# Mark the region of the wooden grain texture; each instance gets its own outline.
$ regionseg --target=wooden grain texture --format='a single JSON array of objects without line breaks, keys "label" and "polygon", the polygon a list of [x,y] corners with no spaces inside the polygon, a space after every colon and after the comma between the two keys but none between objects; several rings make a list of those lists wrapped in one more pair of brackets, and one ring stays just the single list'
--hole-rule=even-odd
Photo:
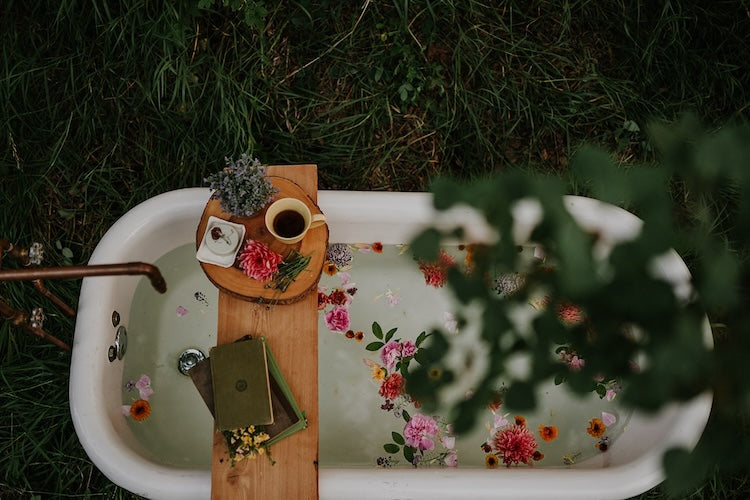
[{"label": "wooden grain texture", "polygon": [[[301,242],[291,245],[279,242],[266,230],[265,221],[266,207],[253,217],[234,217],[222,211],[219,200],[210,200],[205,208],[196,233],[196,245],[200,245],[210,216],[215,217],[244,225],[246,229],[245,240],[251,239],[265,243],[274,251],[285,257],[293,248],[305,256],[309,255],[311,259],[307,267],[283,293],[266,289],[264,283],[248,278],[237,265],[226,268],[202,262],[200,264],[209,280],[219,289],[238,298],[251,301],[273,301],[279,304],[286,304],[298,300],[312,290],[317,288],[323,265],[328,241],[328,226],[324,224],[310,229]],[[313,215],[322,213],[314,200],[310,198],[300,185],[282,177],[271,175],[270,180],[280,190],[275,200],[292,197],[302,200],[308,207]]]},{"label": "wooden grain texture", "polygon": [[[244,461],[231,468],[224,437],[215,430],[212,463],[212,499],[316,499],[318,495],[317,461],[318,457],[318,415],[317,294],[309,293],[295,303],[270,307],[243,300],[219,290],[219,316],[217,330],[217,344],[231,343],[246,334],[265,337],[300,407],[306,414],[309,427],[275,444],[271,450],[275,465],[264,457]],[[317,202],[317,167],[313,165],[271,166],[267,174],[292,179],[305,190],[313,201]]]}]

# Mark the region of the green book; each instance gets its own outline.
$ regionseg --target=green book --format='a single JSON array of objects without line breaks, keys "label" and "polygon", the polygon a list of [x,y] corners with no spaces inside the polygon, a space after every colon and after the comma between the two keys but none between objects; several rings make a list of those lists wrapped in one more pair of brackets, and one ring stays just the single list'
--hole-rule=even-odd
[{"label": "green book", "polygon": [[[280,370],[271,350],[266,343],[266,357],[268,369],[272,411],[274,416],[274,423],[263,427],[270,437],[268,444],[271,445],[278,441],[307,427],[307,421],[304,413],[299,407],[289,387]],[[211,413],[215,416],[214,407],[214,397],[211,372],[211,358],[209,357],[199,363],[188,372],[193,382]],[[245,342],[250,336],[241,338],[237,343]]]},{"label": "green book", "polygon": [[213,347],[210,352],[212,383],[214,395],[214,408],[217,430],[228,430],[255,425],[270,425],[274,423],[274,415],[272,410],[270,385],[265,343],[264,339],[260,338]]}]

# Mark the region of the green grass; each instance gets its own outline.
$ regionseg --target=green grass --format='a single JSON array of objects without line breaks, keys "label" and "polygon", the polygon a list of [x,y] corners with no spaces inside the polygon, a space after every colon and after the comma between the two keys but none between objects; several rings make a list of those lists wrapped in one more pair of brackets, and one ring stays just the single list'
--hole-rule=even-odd
[{"label": "green grass", "polygon": [[[73,263],[85,263],[105,229],[128,209],[159,192],[203,184],[203,177],[223,166],[223,158],[247,151],[267,163],[317,162],[322,189],[424,190],[439,173],[474,179],[509,167],[566,176],[569,158],[583,142],[601,144],[625,162],[653,159],[644,130],[651,119],[670,121],[689,110],[710,127],[748,119],[750,20],[747,1],[534,1],[427,0],[376,2],[294,1],[266,2],[269,11],[263,31],[243,25],[241,13],[201,10],[187,2],[7,1],[0,6],[0,30],[4,34],[0,62],[0,237],[22,244],[41,239],[47,246],[47,264],[65,264],[62,248],[71,250]],[[6,416],[0,426],[0,497],[128,496],[105,479],[89,462],[73,432],[67,405],[68,356],[3,322],[0,326],[0,407]],[[74,324],[22,284],[0,284],[0,295],[16,307],[46,306],[49,331],[70,342]],[[699,490],[694,498],[750,496],[745,479],[722,481],[717,476]],[[48,282],[49,287],[74,304],[80,286],[78,281]]]}]

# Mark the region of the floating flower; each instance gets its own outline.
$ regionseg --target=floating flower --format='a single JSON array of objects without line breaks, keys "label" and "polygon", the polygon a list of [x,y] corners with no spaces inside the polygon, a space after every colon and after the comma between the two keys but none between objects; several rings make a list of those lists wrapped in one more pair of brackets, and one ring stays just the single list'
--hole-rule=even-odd
[{"label": "floating flower", "polygon": [[334,265],[339,270],[345,270],[351,266],[353,259],[353,255],[351,250],[345,243],[334,243],[327,248],[326,255],[326,260]]},{"label": "floating flower", "polygon": [[382,253],[383,251],[383,244],[380,242],[374,242],[371,247],[374,252],[377,253]]},{"label": "floating flower", "polygon": [[496,455],[491,453],[488,453],[485,457],[485,463],[486,467],[490,469],[494,469],[498,467],[499,463],[499,461]]},{"label": "floating flower", "polygon": [[334,263],[330,261],[326,261],[323,266],[323,270],[327,275],[332,276],[336,274],[338,272],[337,267]]},{"label": "floating flower", "polygon": [[139,422],[144,420],[150,416],[151,412],[151,408],[150,403],[146,400],[142,399],[138,399],[130,406],[129,413],[130,417]]},{"label": "floating flower", "polygon": [[328,295],[323,292],[319,291],[318,292],[318,310],[323,310],[329,303]]},{"label": "floating flower", "polygon": [[447,278],[447,270],[456,265],[455,261],[445,251],[441,250],[438,255],[438,260],[432,263],[420,262],[419,264],[419,268],[425,279],[425,283],[430,286],[437,288],[443,287]]},{"label": "floating flower", "polygon": [[615,424],[617,420],[615,415],[611,413],[603,411],[602,414],[601,412],[602,417],[601,419],[603,424],[607,427],[608,427]]},{"label": "floating flower", "polygon": [[139,390],[139,395],[140,399],[147,400],[153,393],[151,386],[151,381],[149,376],[142,374],[140,378],[136,381],[129,381],[126,385],[126,387],[129,391],[135,389]]},{"label": "floating flower", "polygon": [[526,421],[524,417],[519,415],[518,415],[514,417],[515,425],[521,426],[525,426],[526,425]]},{"label": "floating flower", "polygon": [[604,452],[608,450],[609,446],[609,439],[607,436],[603,436],[595,446],[599,451]]},{"label": "floating flower", "polygon": [[401,344],[401,357],[411,357],[415,355],[417,349],[415,343],[410,340],[407,340]]},{"label": "floating flower", "polygon": [[370,373],[372,378],[376,380],[384,380],[386,374],[386,370],[380,365],[368,359],[364,359],[363,362],[370,367]]},{"label": "floating flower", "polygon": [[526,279],[524,275],[515,272],[513,273],[506,273],[498,275],[495,279],[493,284],[493,288],[498,295],[503,298],[511,296],[524,286]]},{"label": "floating flower", "polygon": [[540,425],[538,431],[539,435],[541,439],[548,442],[553,440],[557,438],[558,434],[558,428],[555,426],[548,426]]},{"label": "floating flower", "polygon": [[392,373],[385,378],[381,384],[379,391],[379,395],[380,395],[387,399],[394,400],[403,394],[405,382],[402,376],[398,373]]},{"label": "floating flower", "polygon": [[513,425],[496,433],[492,440],[493,449],[502,459],[503,463],[507,465],[522,463],[527,464],[531,464],[537,444],[532,434],[525,426],[517,425]]},{"label": "floating flower", "polygon": [[458,457],[457,453],[455,449],[451,449],[447,454],[444,459],[444,464],[449,467],[457,467],[458,463]]},{"label": "floating flower", "polygon": [[606,431],[606,427],[600,418],[594,418],[589,421],[589,425],[586,432],[593,437],[598,438],[602,437]]},{"label": "floating flower", "polygon": [[439,430],[437,424],[433,418],[417,413],[407,422],[404,428],[404,436],[406,444],[422,451],[433,449],[435,445],[432,438],[437,436]]},{"label": "floating flower", "polygon": [[364,333],[361,331],[357,331],[354,335],[355,340],[358,342],[362,342],[364,339]]},{"label": "floating flower", "polygon": [[402,347],[400,343],[396,341],[390,341],[382,348],[381,353],[381,360],[386,368],[390,371],[394,369],[396,363],[402,355]]},{"label": "floating flower", "polygon": [[348,309],[345,307],[337,305],[324,314],[324,320],[327,328],[332,331],[343,332],[349,329],[351,323]]},{"label": "floating flower", "polygon": [[558,305],[557,310],[558,317],[566,326],[574,326],[583,322],[585,316],[582,309],[578,306],[571,303],[564,302]]},{"label": "floating flower", "polygon": [[355,333],[352,329],[346,331],[345,333],[345,337],[349,339],[353,339],[355,335]]},{"label": "floating flower", "polygon": [[278,271],[278,267],[283,261],[282,256],[274,252],[265,244],[261,242],[249,239],[239,257],[239,266],[247,276],[262,282],[269,281]]}]

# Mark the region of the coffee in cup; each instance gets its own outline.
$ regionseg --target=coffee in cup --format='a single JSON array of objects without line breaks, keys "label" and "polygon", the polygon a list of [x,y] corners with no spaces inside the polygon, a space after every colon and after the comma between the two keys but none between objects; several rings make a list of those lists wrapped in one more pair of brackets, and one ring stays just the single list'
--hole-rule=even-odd
[{"label": "coffee in cup", "polygon": [[268,231],[279,241],[286,244],[291,244],[296,243],[303,239],[308,230],[326,223],[326,217],[322,214],[312,214],[306,204],[301,200],[294,198],[283,198],[276,201],[270,205],[266,212],[265,219],[265,224]]}]

